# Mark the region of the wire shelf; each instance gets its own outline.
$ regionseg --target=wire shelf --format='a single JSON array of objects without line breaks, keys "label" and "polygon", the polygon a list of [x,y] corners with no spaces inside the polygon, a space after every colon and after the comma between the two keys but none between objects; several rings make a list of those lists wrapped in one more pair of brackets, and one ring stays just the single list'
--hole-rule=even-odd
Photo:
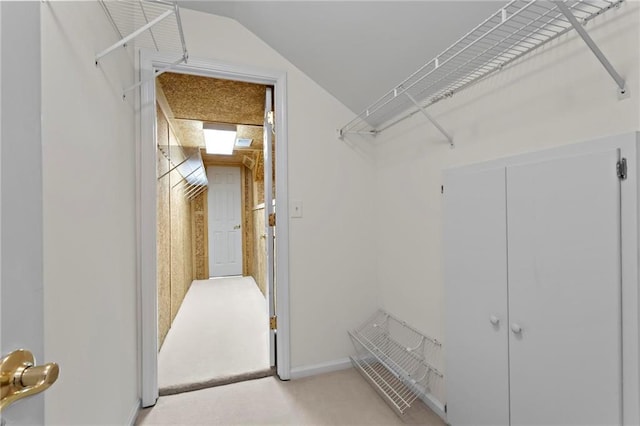
[{"label": "wire shelf", "polygon": [[100,0],[101,5],[120,40],[117,44],[96,55],[96,61],[110,53],[109,49],[121,46],[134,39],[136,47],[146,48],[167,53],[174,52],[185,57],[187,53],[178,7],[176,1],[158,0],[124,0],[108,1]]},{"label": "wire shelf", "polygon": [[439,363],[441,358],[441,344],[436,340],[422,334],[402,321],[381,309],[358,329],[349,332],[357,354],[351,357],[352,362],[359,372],[366,378],[397,413],[401,416],[418,397],[430,394],[440,401],[442,397],[442,389],[443,375],[434,364]]},{"label": "wire shelf", "polygon": [[[179,63],[187,62],[188,56],[179,10],[176,0],[98,0],[119,39],[117,42],[95,55],[95,64],[98,65],[101,59],[117,49],[133,42],[137,48],[145,48],[165,53],[176,53],[176,60],[165,68],[156,71],[153,78],[167,71]],[[143,84],[146,81],[139,81],[133,85],[123,90],[123,98],[125,93]]]},{"label": "wire shelf", "polygon": [[185,147],[177,145],[158,145],[159,150],[169,161],[170,165],[169,169],[156,178],[159,180],[176,169],[182,178],[172,187],[179,190],[190,200],[194,199],[208,188],[208,180],[199,147]]},{"label": "wire shelf", "polygon": [[557,2],[530,0],[513,0],[426,64],[371,105],[339,130],[341,136],[351,133],[361,133],[374,135],[421,111],[437,102],[448,97],[482,79],[513,61],[574,28],[572,22],[561,10],[564,4],[580,23],[584,24],[608,10],[621,4],[625,0],[565,0]]}]

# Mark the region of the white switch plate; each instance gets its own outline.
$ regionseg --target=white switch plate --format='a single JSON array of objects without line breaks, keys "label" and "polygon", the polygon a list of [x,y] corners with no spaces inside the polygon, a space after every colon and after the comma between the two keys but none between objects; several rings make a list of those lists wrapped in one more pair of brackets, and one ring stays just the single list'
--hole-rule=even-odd
[{"label": "white switch plate", "polygon": [[293,199],[291,200],[290,201],[290,217],[293,218],[302,218],[303,214],[302,209],[302,201],[297,199]]}]

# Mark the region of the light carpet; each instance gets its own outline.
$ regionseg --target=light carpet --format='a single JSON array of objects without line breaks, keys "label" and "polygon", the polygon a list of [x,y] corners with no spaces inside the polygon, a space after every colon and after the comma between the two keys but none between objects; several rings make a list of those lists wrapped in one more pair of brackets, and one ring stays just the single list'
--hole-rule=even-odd
[{"label": "light carpet", "polygon": [[141,411],[137,420],[136,425],[342,425],[418,425],[445,426],[444,422],[419,400],[401,417],[397,416],[368,383],[353,369],[340,371],[284,382],[272,377],[160,398],[155,406]]},{"label": "light carpet", "polygon": [[218,385],[251,378],[264,377],[271,374],[269,363],[268,340],[268,315],[265,299],[252,277],[232,277],[194,281],[187,293],[159,353],[158,366],[158,379],[161,396]]}]

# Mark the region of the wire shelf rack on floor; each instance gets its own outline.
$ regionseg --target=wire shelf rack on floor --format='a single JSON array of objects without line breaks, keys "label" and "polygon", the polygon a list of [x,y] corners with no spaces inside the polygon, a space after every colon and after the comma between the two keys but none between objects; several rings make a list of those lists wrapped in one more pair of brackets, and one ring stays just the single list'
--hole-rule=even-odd
[{"label": "wire shelf rack on floor", "polygon": [[624,81],[616,72],[585,32],[582,26],[597,16],[621,4],[624,0],[565,0],[559,1],[515,0],[510,2],[380,98],[338,131],[341,137],[351,133],[374,135],[421,111],[453,144],[452,137],[443,130],[427,112],[426,108],[441,100],[452,96],[457,92],[475,83],[542,45],[575,28],[614,79],[621,93],[625,91]]},{"label": "wire shelf rack on floor", "polygon": [[438,401],[442,391],[443,374],[434,365],[441,357],[441,343],[421,333],[385,311],[380,310],[356,330],[348,332],[356,350],[356,355],[351,357],[353,365],[396,412],[402,416],[417,398],[431,395]]},{"label": "wire shelf rack on floor", "polygon": [[[95,55],[95,62],[97,66],[101,59],[121,47],[126,47],[129,43],[134,41],[136,47],[150,49],[159,52],[176,54],[176,61],[169,66],[157,71],[155,76],[167,71],[176,65],[188,61],[188,54],[183,32],[178,3],[174,0],[124,0],[112,1],[98,0],[101,6],[119,39],[117,42]],[[141,85],[145,81],[141,81],[128,88],[124,89],[125,93]]]}]

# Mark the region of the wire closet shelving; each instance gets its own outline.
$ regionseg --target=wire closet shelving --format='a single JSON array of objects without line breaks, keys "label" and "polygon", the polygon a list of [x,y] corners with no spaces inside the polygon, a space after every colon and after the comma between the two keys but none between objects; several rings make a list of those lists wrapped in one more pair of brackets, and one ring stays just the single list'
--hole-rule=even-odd
[{"label": "wire closet shelving", "polygon": [[627,92],[624,80],[616,71],[583,28],[585,24],[597,16],[621,4],[625,0],[561,0],[557,1],[513,0],[415,72],[367,108],[338,131],[341,138],[348,134],[365,134],[374,136],[415,114],[421,112],[431,121],[453,146],[453,138],[433,118],[425,109],[430,106],[477,82],[533,50],[571,30],[575,29],[615,81],[621,96]]},{"label": "wire closet shelving", "polygon": [[378,310],[368,321],[349,333],[357,354],[350,357],[354,366],[394,410],[399,415],[404,414],[417,398],[430,395],[441,404],[442,394],[443,375],[435,365],[441,357],[441,342],[425,335],[383,310]]},{"label": "wire closet shelving", "polygon": [[205,167],[202,158],[199,147],[186,147],[179,145],[158,145],[158,148],[162,154],[169,162],[169,169],[156,177],[158,181],[173,171],[177,170],[180,176],[178,182],[173,185],[172,189],[177,188],[189,200],[193,200],[208,189],[208,180]]},{"label": "wire closet shelving", "polygon": [[[156,71],[155,77],[169,70],[176,65],[188,61],[188,53],[184,37],[179,8],[176,0],[121,0],[111,1],[99,0],[100,5],[120,40],[95,55],[96,67],[104,57],[121,47],[126,47],[129,43],[134,42],[136,47],[149,49],[165,53],[176,53],[176,61],[164,68]],[[146,81],[140,81],[123,90],[123,97],[126,92],[134,89]]]}]

